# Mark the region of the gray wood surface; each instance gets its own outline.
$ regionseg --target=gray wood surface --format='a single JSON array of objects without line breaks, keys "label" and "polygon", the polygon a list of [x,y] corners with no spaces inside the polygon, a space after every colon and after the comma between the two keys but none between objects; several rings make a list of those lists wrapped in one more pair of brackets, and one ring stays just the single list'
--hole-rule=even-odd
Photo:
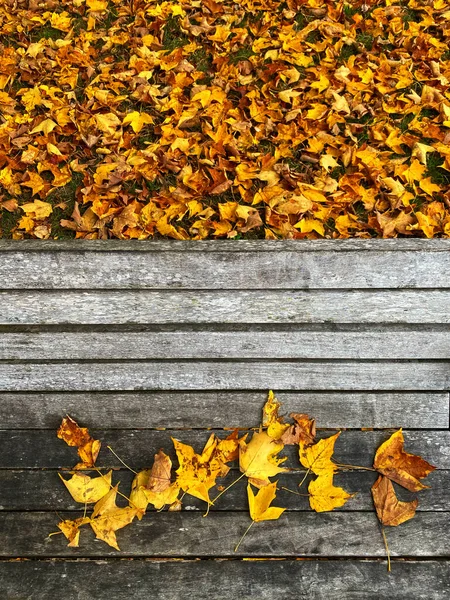
[{"label": "gray wood surface", "polygon": [[227,600],[231,598],[246,600],[376,600],[387,598],[394,600],[442,600],[450,595],[450,570],[448,562],[435,561],[393,560],[393,570],[388,575],[384,560],[306,561],[289,560],[271,561],[241,561],[231,560],[199,561],[135,560],[122,561],[107,560],[85,561],[80,560],[50,561],[0,562],[0,578],[3,582],[3,599],[8,600],[46,600],[64,595],[65,600],[147,600],[152,597],[161,600]]},{"label": "gray wood surface", "polygon": [[[122,243],[113,241],[23,242],[0,241],[0,559],[0,588],[7,600],[63,597],[69,600],[148,598],[182,600],[196,598],[288,599],[447,598],[450,592],[450,441],[449,418],[450,359],[450,240],[404,240],[383,240],[187,243],[168,242]],[[385,549],[370,494],[375,472],[347,469],[336,475],[335,483],[356,494],[344,507],[328,514],[311,513],[307,499],[279,489],[276,504],[288,508],[279,521],[256,524],[235,554],[232,550],[249,523],[244,481],[239,482],[203,519],[204,503],[186,495],[181,513],[152,512],[118,534],[120,553],[100,542],[87,530],[83,532],[81,549],[70,549],[62,536],[47,537],[61,517],[78,516],[84,508],[74,502],[58,478],[58,470],[68,474],[77,460],[76,451],[56,438],[55,430],[68,412],[104,443],[97,464],[115,469],[114,478],[127,493],[133,476],[107,448],[108,443],[134,469],[149,467],[158,448],[164,448],[177,464],[170,439],[171,435],[201,450],[213,428],[224,438],[223,427],[257,427],[268,390],[274,388],[286,414],[303,411],[316,416],[320,437],[331,435],[336,427],[345,429],[336,444],[336,461],[370,468],[376,449],[393,431],[379,429],[405,427],[406,450],[424,457],[439,468],[426,479],[432,488],[420,493],[416,518],[386,532],[393,559],[393,573],[386,574]],[[279,486],[295,489],[304,473],[295,447],[284,448],[291,471],[279,476]],[[227,485],[240,474],[235,463],[220,484]],[[407,501],[415,496],[396,487],[400,499]],[[271,561],[240,561],[244,558],[275,558]],[[33,561],[6,562],[15,557]]]},{"label": "gray wood surface", "polygon": [[[135,470],[147,467],[152,464],[155,452],[162,448],[171,456],[177,465],[171,437],[193,446],[197,452],[201,451],[211,432],[199,430],[166,430],[162,431],[146,430],[90,430],[92,435],[104,442],[96,464],[105,468],[119,468],[123,466],[107,448],[108,444],[130,466]],[[77,461],[76,451],[57,438],[54,430],[50,431],[40,430],[0,430],[0,469],[57,468],[72,468]],[[339,463],[372,467],[373,459],[377,447],[391,435],[391,431],[350,431],[343,431],[335,446],[335,459]],[[408,452],[420,455],[440,469],[450,469],[450,430],[437,431],[417,430],[419,431],[405,431],[405,447]],[[301,469],[298,458],[298,449],[294,446],[285,446],[281,455],[288,457],[288,467]],[[327,437],[335,431],[318,431],[318,437]],[[218,437],[226,437],[222,431]]]},{"label": "gray wood surface", "polygon": [[438,280],[441,287],[450,287],[450,275],[447,243],[430,245],[422,244],[420,254],[405,243],[404,251],[394,250],[393,244],[366,242],[361,240],[359,244],[342,242],[333,244],[288,243],[277,245],[270,242],[248,243],[235,242],[228,244],[221,242],[211,246],[207,253],[198,250],[207,247],[205,243],[170,245],[151,242],[131,246],[132,252],[116,251],[117,243],[107,244],[108,254],[89,250],[105,244],[87,244],[79,241],[71,246],[71,252],[56,252],[57,247],[39,243],[30,251],[19,245],[3,244],[4,258],[0,262],[0,279],[4,289],[25,289],[136,288],[259,289],[263,286],[281,289],[304,288],[424,288],[435,287]]},{"label": "gray wood surface", "polygon": [[415,390],[431,391],[448,390],[450,386],[450,362],[379,361],[371,362],[289,362],[253,361],[239,362],[199,361],[193,362],[143,361],[139,362],[69,363],[19,364],[4,362],[0,363],[0,391],[61,391],[126,390],[244,390],[274,389],[289,390]]},{"label": "gray wood surface", "polygon": [[[128,429],[165,427],[208,428],[239,427],[255,426],[260,422],[262,408],[267,398],[267,390],[253,392],[227,391],[188,391],[144,392],[88,392],[44,393],[34,392],[0,393],[0,422],[3,428],[14,429],[48,429],[55,430],[63,415],[69,414],[79,422],[98,429]],[[446,429],[449,425],[449,392],[372,392],[324,391],[320,392],[300,391],[289,392],[276,390],[277,397],[282,403],[282,412],[286,417],[293,412],[303,412],[315,417],[319,427],[330,428],[383,428]]]},{"label": "gray wood surface", "polygon": [[203,324],[226,323],[294,323],[298,324],[313,323],[410,323],[421,324],[450,323],[450,290],[387,290],[383,292],[375,290],[247,291],[217,291],[151,291],[147,290],[109,291],[6,291],[0,292],[0,325],[87,324],[99,325],[122,324],[137,324],[194,323]]},{"label": "gray wood surface", "polygon": [[[25,511],[84,511],[84,505],[74,501],[61,481],[57,470],[15,470],[5,469],[0,471],[0,511],[20,510]],[[448,491],[450,487],[450,470],[436,470],[427,477],[426,482],[431,488],[414,495],[396,485],[396,493],[401,500],[408,501],[419,498],[418,512],[450,511],[450,497]],[[342,512],[355,511],[373,511],[373,503],[370,489],[379,474],[370,471],[346,470],[335,474],[334,483],[350,493],[357,493],[342,508],[336,509]],[[310,511],[309,501],[308,497],[297,495],[282,489],[284,487],[306,495],[310,476],[299,490],[298,485],[303,478],[304,473],[300,471],[282,474],[272,479],[278,482],[277,500],[275,504],[286,508],[291,511]],[[210,512],[221,511],[241,511],[248,512],[246,481],[241,480],[232,487],[211,507]],[[134,474],[126,469],[119,469],[113,472],[113,484],[120,482],[120,492],[129,495]],[[205,512],[206,503],[187,494],[183,500],[183,510]],[[233,468],[226,477],[217,480],[218,485],[227,486],[237,479],[239,473]],[[127,502],[119,497],[118,504],[123,506]],[[98,472],[87,472],[93,477],[98,477]],[[211,494],[211,499],[220,492],[216,489]],[[69,473],[61,472],[66,479],[71,478]]]},{"label": "gray wood surface", "polygon": [[[235,554],[234,547],[251,521],[247,514],[239,512],[217,512],[205,518],[201,513],[190,511],[149,513],[143,519],[120,531],[117,536],[122,556],[151,557],[294,557],[329,557],[336,558],[385,557],[385,550],[378,521],[374,512],[354,512],[313,513],[285,512],[278,521],[257,523]],[[0,557],[96,557],[117,556],[117,551],[103,543],[96,542],[93,533],[86,530],[81,535],[82,550],[67,547],[67,540],[61,535],[47,537],[48,533],[55,531],[59,517],[70,519],[80,514],[61,512],[58,517],[54,512],[0,512]],[[450,558],[449,513],[421,512],[401,527],[390,528],[387,534],[392,556]]]},{"label": "gray wood surface", "polygon": [[256,331],[249,328],[245,331],[201,331],[124,332],[118,331],[102,332],[61,332],[55,331],[24,333],[5,333],[1,335],[0,360],[52,360],[168,359],[206,359],[210,358],[285,359],[448,359],[450,355],[450,333],[448,329],[423,333],[419,325],[410,330],[352,331]]}]

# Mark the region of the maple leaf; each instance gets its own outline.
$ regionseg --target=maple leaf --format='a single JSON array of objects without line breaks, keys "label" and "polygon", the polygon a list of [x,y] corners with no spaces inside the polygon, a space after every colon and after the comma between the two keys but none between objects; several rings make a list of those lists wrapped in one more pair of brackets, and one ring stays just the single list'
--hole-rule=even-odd
[{"label": "maple leaf", "polygon": [[276,398],[272,390],[269,390],[268,399],[263,408],[263,413],[262,426],[267,428],[267,433],[271,438],[276,440],[281,438],[281,437],[289,427],[289,424],[282,423],[282,419],[278,414],[281,403]]},{"label": "maple leaf", "polygon": [[322,512],[331,511],[335,508],[343,506],[352,495],[347,493],[343,488],[334,486],[333,481],[333,474],[327,473],[318,476],[318,477],[310,482],[308,487],[308,491],[310,495],[309,499],[311,508],[317,512]]},{"label": "maple leaf", "polygon": [[79,547],[80,532],[79,528],[83,525],[88,524],[90,521],[89,517],[81,517],[74,520],[64,520],[58,523],[58,527],[69,541],[68,547]]},{"label": "maple leaf", "polygon": [[96,504],[89,520],[89,522],[97,538],[102,540],[115,549],[120,550],[116,537],[115,532],[131,523],[138,513],[138,509],[130,506],[121,508],[116,506],[116,498],[118,490],[118,485],[116,485],[101,499]]},{"label": "maple leaf", "polygon": [[337,469],[336,464],[332,462],[331,458],[334,452],[334,446],[336,441],[340,434],[340,431],[334,435],[320,440],[315,445],[306,445],[300,441],[299,453],[300,461],[303,466],[317,475],[322,475],[333,474]]},{"label": "maple leaf", "polygon": [[414,517],[418,503],[417,499],[407,502],[398,500],[392,482],[388,477],[381,475],[373,485],[371,489],[375,507],[378,518],[383,525],[392,526],[397,526],[406,521]]},{"label": "maple leaf", "polygon": [[271,507],[270,505],[276,497],[277,483],[276,481],[265,486],[261,487],[255,496],[250,484],[247,485],[247,489],[250,517],[254,522],[258,522],[268,520],[277,520],[286,509],[278,507]]},{"label": "maple leaf", "polygon": [[245,439],[239,440],[239,463],[241,472],[245,474],[254,486],[260,488],[270,483],[269,477],[288,471],[280,466],[287,458],[277,458],[277,454],[283,449],[284,445],[280,442],[273,439],[265,432],[261,432],[254,433],[249,443],[246,443]]},{"label": "maple leaf", "polygon": [[212,433],[203,450],[201,455],[196,454],[192,447],[172,438],[179,462],[179,467],[176,472],[177,474],[177,483],[182,490],[210,504],[209,491],[215,485],[217,477],[226,475],[230,469],[225,463],[234,459],[238,443],[237,439],[220,440]]},{"label": "maple leaf", "polygon": [[66,480],[61,475],[59,475],[74,500],[81,503],[95,503],[108,493],[111,487],[112,477],[112,469],[105,475],[101,475],[95,478],[93,478],[83,473],[76,472],[70,480]]},{"label": "maple leaf", "polygon": [[57,433],[57,437],[63,440],[70,446],[77,447],[79,456],[82,462],[75,466],[74,469],[84,469],[93,467],[99,453],[101,446],[101,442],[92,438],[89,434],[88,429],[79,427],[77,423],[70,416],[66,416],[62,421]]},{"label": "maple leaf", "polygon": [[291,413],[290,417],[294,419],[295,424],[290,426],[282,435],[281,440],[285,445],[295,445],[301,443],[306,446],[313,444],[316,434],[315,419],[311,419],[308,415],[301,413]]},{"label": "maple leaf", "polygon": [[[34,202],[24,204],[20,207],[30,218],[37,219],[44,219],[49,216],[53,212],[53,208],[51,204],[39,200],[35,200]],[[38,188],[33,188],[33,194],[36,193],[35,189],[38,191],[41,189],[37,183],[35,179],[28,181],[21,184],[22,185],[26,185],[30,187],[37,184]]]},{"label": "maple leaf", "polygon": [[404,444],[404,439],[402,430],[401,429],[396,432],[377,449],[373,465],[375,469],[385,476],[411,491],[419,491],[428,487],[419,480],[424,478],[436,468],[425,460],[419,456],[407,453],[403,450]]},{"label": "maple leaf", "polygon": [[163,492],[170,486],[171,480],[171,476],[172,462],[169,456],[165,454],[161,449],[155,456],[153,466],[150,473],[149,480],[146,486],[149,491],[156,492]]}]

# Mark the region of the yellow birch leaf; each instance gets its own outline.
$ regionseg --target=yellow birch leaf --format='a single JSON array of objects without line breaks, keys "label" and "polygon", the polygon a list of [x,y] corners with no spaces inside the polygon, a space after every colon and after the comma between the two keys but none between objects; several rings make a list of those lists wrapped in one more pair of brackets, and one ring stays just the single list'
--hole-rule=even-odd
[{"label": "yellow birch leaf", "polygon": [[286,509],[278,507],[270,507],[270,505],[276,496],[277,482],[273,482],[259,489],[255,497],[254,493],[250,484],[247,485],[247,490],[250,516],[253,521],[258,522],[269,520],[277,520]]},{"label": "yellow birch leaf", "polygon": [[73,499],[77,502],[85,504],[94,503],[98,501],[108,493],[111,487],[112,477],[112,469],[106,475],[93,478],[83,473],[78,472],[73,475],[71,479],[67,480],[65,479],[59,474],[61,479],[70,493]]}]

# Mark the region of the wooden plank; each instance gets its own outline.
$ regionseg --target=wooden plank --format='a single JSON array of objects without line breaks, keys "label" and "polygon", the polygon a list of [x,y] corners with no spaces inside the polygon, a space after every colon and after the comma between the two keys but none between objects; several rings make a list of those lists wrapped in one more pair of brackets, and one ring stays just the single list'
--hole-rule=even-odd
[{"label": "wooden plank", "polygon": [[0,577],[4,585],[3,597],[7,600],[21,600],[25,598],[36,598],[37,589],[41,598],[94,598],[98,600],[130,600],[146,600],[150,597],[160,600],[192,600],[202,598],[210,600],[224,600],[228,598],[242,598],[246,600],[352,600],[389,598],[393,600],[442,600],[450,595],[450,563],[446,561],[394,561],[392,572],[387,575],[385,560],[357,561],[298,561],[294,560],[266,561],[213,560],[207,561],[163,561],[138,559],[117,562],[112,560],[92,561],[21,561],[0,563]]},{"label": "wooden plank", "polygon": [[4,585],[3,597],[7,600],[21,600],[25,598],[36,598],[37,589],[41,598],[94,598],[98,600],[129,600],[130,596],[135,600],[146,600],[150,597],[160,600],[192,600],[202,598],[210,600],[224,600],[228,598],[242,598],[246,600],[352,600],[389,598],[393,600],[442,600],[450,595],[450,563],[446,561],[394,561],[392,572],[387,575],[385,560],[309,561],[284,560],[270,561],[211,560],[207,561],[164,561],[135,559],[124,561],[105,560],[99,561],[4,561],[0,563],[0,577]]},{"label": "wooden plank", "polygon": [[[95,557],[118,556],[147,557],[284,557],[328,557],[337,558],[384,557],[386,553],[375,512],[299,513],[285,512],[277,522],[257,523],[235,554],[234,547],[250,523],[249,515],[238,512],[216,512],[205,518],[197,512],[157,512],[149,514],[118,533],[120,553],[105,544],[96,542],[93,533],[86,530],[81,535],[81,548],[69,548],[63,535],[45,537],[56,529],[58,518],[53,512],[0,512],[0,557]],[[424,557],[450,557],[450,533],[448,527],[448,513],[417,513],[414,519],[387,531],[391,556]],[[80,514],[63,512],[59,516],[66,519],[74,518]]]},{"label": "wooden plank", "polygon": [[[7,393],[0,393],[0,422],[5,429],[54,429],[63,415],[69,414],[79,422],[88,424],[91,428],[120,429],[169,427],[204,428],[223,428],[225,423],[230,427],[245,428],[260,423],[262,408],[267,398],[267,391],[246,392],[228,391],[202,391],[133,392]],[[293,412],[303,412],[314,416],[319,427],[330,428],[378,428],[399,427],[419,429],[441,429],[449,427],[449,393],[417,392],[298,392],[275,391],[282,404],[282,411],[286,416]]]},{"label": "wooden plank", "polygon": [[342,291],[338,290],[284,291],[237,291],[232,294],[218,289],[214,291],[106,291],[22,291],[0,292],[1,311],[0,324],[7,325],[82,324],[105,325],[115,324],[214,323],[373,323],[410,323],[423,324],[450,323],[450,290],[398,290],[381,292],[374,290]]},{"label": "wooden plank", "polygon": [[251,358],[264,359],[448,359],[450,355],[450,336],[448,331],[423,331],[417,327],[406,331],[387,330],[373,331],[271,331],[248,330],[244,331],[218,331],[204,330],[161,332],[123,332],[119,331],[101,332],[59,332],[1,333],[0,360],[75,360],[166,359]]},{"label": "wooden plank", "polygon": [[[107,448],[107,444],[135,470],[147,467],[153,460],[154,453],[162,448],[176,461],[172,448],[171,436],[191,445],[198,451],[203,448],[211,432],[198,430],[168,430],[163,431],[145,430],[90,430],[93,436],[102,441],[103,445],[96,464],[105,468],[119,468],[123,466]],[[76,451],[55,437],[57,422],[53,431],[37,430],[0,430],[0,468],[24,469],[35,468],[71,468],[77,461]],[[371,467],[376,449],[392,433],[385,431],[343,431],[336,443],[335,452],[336,459],[339,463]],[[450,431],[424,431],[405,431],[405,446],[407,451],[422,456],[440,469],[450,469]],[[287,465],[292,468],[300,468],[298,457],[298,447],[286,446],[281,454],[288,457]],[[327,437],[334,432],[320,431],[318,437]],[[221,437],[225,437],[228,432],[216,432]]]},{"label": "wooden plank", "polygon": [[0,391],[30,391],[157,390],[250,390],[271,389],[294,390],[372,390],[437,391],[450,389],[450,371],[448,362],[395,362],[391,361],[359,362],[283,362],[258,361],[236,362],[201,361],[195,362],[144,361],[124,363],[49,363],[37,364],[0,362]]},{"label": "wooden plank", "polygon": [[0,245],[0,252],[6,251],[4,260],[0,260],[0,279],[5,289],[25,289],[136,288],[258,289],[265,287],[281,289],[354,288],[414,288],[435,287],[437,281],[441,287],[450,287],[449,257],[450,247],[445,239],[431,246],[411,244],[396,246],[379,241],[375,244],[361,240],[356,244],[314,242],[314,246],[301,242],[278,244],[267,242],[227,244],[221,241],[207,245],[202,243],[197,247],[188,243],[168,246],[150,242],[129,246],[131,251],[123,251],[118,244],[107,244],[108,254],[97,252],[98,245],[80,242],[52,247],[38,242],[30,252],[30,246],[4,244]]},{"label": "wooden plank", "polygon": [[[84,511],[84,505],[76,503],[72,498],[60,480],[59,472],[67,479],[71,477],[69,473],[53,470],[9,470],[0,470],[0,511],[22,510],[45,511],[69,511],[73,510]],[[418,512],[450,511],[450,497],[448,493],[450,486],[450,470],[436,470],[425,481],[431,488],[418,494],[413,494],[402,488],[396,486],[397,494],[401,500],[408,501],[418,497],[419,501]],[[339,511],[373,511],[373,504],[370,489],[379,474],[357,470],[336,473],[334,480],[335,484],[356,495],[348,501]],[[275,479],[278,483],[277,505],[292,511],[310,511],[309,498],[288,492],[283,487],[302,493],[307,494],[308,483],[313,477],[308,478],[300,490],[297,485],[303,478],[303,472],[281,474]],[[211,508],[211,512],[218,511],[248,511],[248,505],[246,489],[247,481],[241,480],[235,485]],[[134,474],[124,469],[113,472],[113,484],[120,482],[120,491],[128,496]],[[183,510],[205,512],[206,503],[186,494],[183,500]],[[218,484],[226,487],[238,478],[238,473],[233,469],[226,477],[218,480]],[[219,492],[216,487],[211,493],[211,498],[215,497]],[[98,477],[98,472],[87,472],[94,477]],[[123,500],[119,497],[119,504],[123,504]]]}]

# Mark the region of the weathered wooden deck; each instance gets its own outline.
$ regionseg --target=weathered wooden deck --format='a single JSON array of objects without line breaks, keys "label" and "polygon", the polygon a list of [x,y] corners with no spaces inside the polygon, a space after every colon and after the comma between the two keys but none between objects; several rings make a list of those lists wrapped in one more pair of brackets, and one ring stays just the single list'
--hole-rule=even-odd
[{"label": "weathered wooden deck", "polygon": [[[450,240],[334,241],[330,242],[126,242],[0,242],[0,590],[2,599],[191,599],[381,599],[442,599],[450,596],[450,444],[449,417],[450,361]],[[62,535],[48,538],[61,516],[79,515],[80,510],[59,481],[57,470],[75,465],[75,451],[56,438],[55,431],[67,412],[105,443],[97,464],[119,470],[115,478],[128,487],[132,477],[106,448],[108,443],[135,468],[147,467],[160,446],[169,452],[171,433],[200,449],[208,437],[207,429],[256,426],[269,388],[275,390],[286,411],[307,412],[316,417],[319,428],[346,428],[335,451],[341,462],[371,466],[375,449],[396,427],[404,427],[407,451],[420,454],[439,468],[427,478],[432,489],[421,492],[416,518],[388,532],[393,563],[391,575],[386,572],[385,551],[370,495],[373,472],[340,473],[339,486],[362,492],[334,513],[312,514],[306,498],[279,493],[278,505],[289,507],[278,521],[257,524],[235,554],[232,549],[249,522],[244,485],[238,485],[203,519],[203,503],[186,496],[183,512],[154,512],[117,533],[122,552],[116,552],[84,530],[80,549],[70,549]],[[284,474],[279,484],[294,487],[299,475]],[[294,447],[285,447],[291,465],[296,461]]]}]

